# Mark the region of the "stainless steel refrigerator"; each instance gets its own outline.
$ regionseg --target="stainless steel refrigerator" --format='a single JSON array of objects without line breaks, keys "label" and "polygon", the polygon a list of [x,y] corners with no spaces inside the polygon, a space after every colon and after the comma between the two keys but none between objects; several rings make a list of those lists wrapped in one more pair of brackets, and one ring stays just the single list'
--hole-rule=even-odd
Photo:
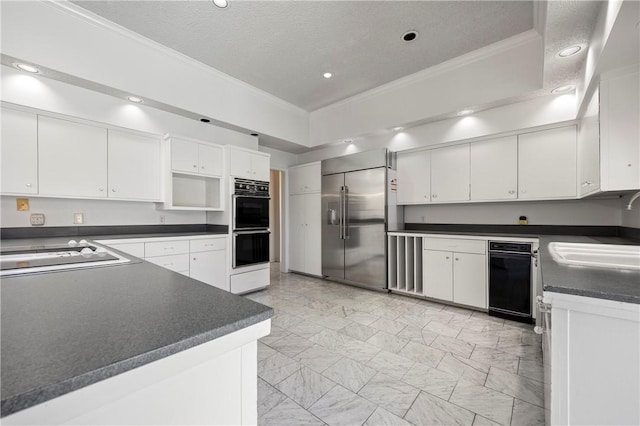
[{"label": "stainless steel refrigerator", "polygon": [[395,203],[395,193],[389,194],[392,181],[395,177],[395,154],[384,149],[359,153],[322,161],[322,275],[328,279],[378,290],[387,289],[386,256],[386,230],[396,230],[400,213]]}]

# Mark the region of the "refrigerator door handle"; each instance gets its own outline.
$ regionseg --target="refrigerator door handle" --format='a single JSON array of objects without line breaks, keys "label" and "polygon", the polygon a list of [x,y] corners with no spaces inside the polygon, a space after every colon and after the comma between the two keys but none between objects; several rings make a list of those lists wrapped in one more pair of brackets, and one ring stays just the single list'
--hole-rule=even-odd
[{"label": "refrigerator door handle", "polygon": [[344,232],[343,230],[344,239],[349,239],[350,236],[349,233],[349,187],[344,185]]},{"label": "refrigerator door handle", "polygon": [[340,187],[339,209],[339,238],[344,241],[344,190],[344,186]]}]

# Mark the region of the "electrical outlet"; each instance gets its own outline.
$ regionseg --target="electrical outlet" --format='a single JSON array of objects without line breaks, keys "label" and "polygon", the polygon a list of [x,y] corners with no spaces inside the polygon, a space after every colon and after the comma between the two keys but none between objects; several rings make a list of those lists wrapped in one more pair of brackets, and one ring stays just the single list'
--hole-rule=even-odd
[{"label": "electrical outlet", "polygon": [[74,219],[73,223],[76,224],[84,224],[84,217],[83,213],[74,213]]},{"label": "electrical outlet", "polygon": [[45,224],[45,215],[41,213],[35,213],[30,215],[30,224],[33,226],[41,226]]},{"label": "electrical outlet", "polygon": [[159,216],[160,224],[165,224],[166,222],[166,217],[165,215],[161,215]]},{"label": "electrical outlet", "polygon": [[29,211],[29,199],[27,198],[18,198],[16,199],[17,205],[17,211]]},{"label": "electrical outlet", "polygon": [[421,216],[421,220],[424,224],[426,221],[426,217],[425,216]]}]

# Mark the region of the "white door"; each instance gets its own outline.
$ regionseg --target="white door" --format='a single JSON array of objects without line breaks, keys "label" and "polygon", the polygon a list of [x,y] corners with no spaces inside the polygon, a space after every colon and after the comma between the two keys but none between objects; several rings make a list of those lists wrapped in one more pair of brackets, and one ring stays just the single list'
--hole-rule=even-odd
[{"label": "white door", "polygon": [[171,138],[171,170],[192,173],[197,173],[199,169],[198,166],[198,143],[183,140],[175,138]]},{"label": "white door", "polygon": [[576,126],[569,126],[555,129],[518,135],[518,173],[519,199],[571,198],[576,196],[577,171],[576,173]]},{"label": "white door", "polygon": [[199,172],[204,175],[221,176],[223,175],[223,148],[201,144],[198,144]]},{"label": "white door", "polygon": [[109,197],[126,199],[158,201],[160,197],[161,164],[160,159],[160,139],[148,136],[136,135],[114,130],[108,130],[108,169]]},{"label": "white door", "polygon": [[267,156],[256,154],[251,154],[252,174],[252,178],[256,180],[263,181],[270,181],[270,158]]},{"label": "white door", "polygon": [[38,116],[38,134],[39,188],[40,195],[49,195],[91,197],[107,197],[107,129],[43,116]]},{"label": "white door", "polygon": [[477,201],[488,200],[505,200],[517,198],[518,151],[517,136],[513,135],[470,144],[470,189],[471,200]]},{"label": "white door", "polygon": [[487,260],[486,255],[465,253],[453,253],[453,302],[485,309],[487,308],[487,285],[486,276]]},{"label": "white door", "polygon": [[254,178],[253,177],[251,166],[251,153],[246,151],[233,149],[229,149],[228,153],[229,155],[229,174],[232,176],[250,179]]},{"label": "white door", "polygon": [[227,275],[225,266],[226,260],[225,250],[217,250],[215,251],[208,251],[193,253],[190,254],[190,277],[221,289],[229,291],[229,287],[226,280]]},{"label": "white door", "polygon": [[453,301],[453,270],[452,261],[453,253],[451,252],[430,250],[424,250],[423,255],[423,276],[424,294],[428,297],[449,301]]},{"label": "white door", "polygon": [[291,195],[289,198],[290,242],[289,253],[289,269],[301,272],[305,272],[305,212],[305,195]]},{"label": "white door", "polygon": [[398,155],[397,160],[397,204],[422,204],[430,202],[431,186],[431,151],[421,151]]},{"label": "white door", "polygon": [[38,141],[37,114],[2,108],[2,120],[0,146],[1,168],[0,192],[4,193],[25,194],[38,194],[38,160],[37,145]]},{"label": "white door", "polygon": [[305,263],[305,272],[311,274],[320,276],[322,273],[322,265],[321,258],[322,254],[321,245],[321,193],[305,194],[304,197],[305,201],[304,205],[305,235],[304,247]]},{"label": "white door", "polygon": [[435,202],[458,201],[469,200],[469,174],[470,170],[469,163],[469,144],[462,144],[449,147],[431,150],[431,201]]}]

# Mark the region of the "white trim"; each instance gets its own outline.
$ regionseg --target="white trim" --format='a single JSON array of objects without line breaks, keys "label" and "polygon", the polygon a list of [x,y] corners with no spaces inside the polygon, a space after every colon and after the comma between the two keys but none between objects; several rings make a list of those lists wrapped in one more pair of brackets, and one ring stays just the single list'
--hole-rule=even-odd
[{"label": "white trim", "polygon": [[299,107],[258,88],[235,78],[223,72],[170,48],[108,20],[94,13],[80,7],[66,0],[45,0],[43,3],[53,8],[98,27],[105,29],[134,41],[140,44],[172,57],[190,66],[198,68],[215,76],[226,80],[236,85],[241,86],[263,97],[272,103],[288,109],[293,112],[300,114],[308,115],[309,111]]}]

